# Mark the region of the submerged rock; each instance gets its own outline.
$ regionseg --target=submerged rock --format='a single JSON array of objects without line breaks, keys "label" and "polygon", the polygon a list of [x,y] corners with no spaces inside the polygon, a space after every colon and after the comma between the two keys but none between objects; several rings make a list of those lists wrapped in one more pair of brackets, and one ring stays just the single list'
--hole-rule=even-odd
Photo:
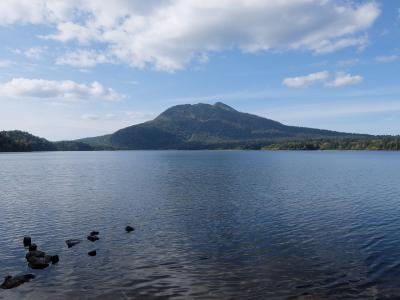
[{"label": "submerged rock", "polygon": [[31,244],[31,237],[27,236],[25,236],[23,240],[24,247],[29,247]]},{"label": "submerged rock", "polygon": [[128,226],[125,227],[126,232],[131,232],[135,230],[133,227],[128,225]]},{"label": "submerged rock", "polygon": [[27,282],[36,277],[32,274],[24,274],[26,275],[12,276],[6,276],[3,283],[0,286],[3,289],[11,289],[19,286],[26,282]]},{"label": "submerged rock", "polygon": [[92,231],[91,233],[90,231],[90,236],[95,236],[99,235],[99,232],[97,231]]},{"label": "submerged rock", "polygon": [[90,256],[96,256],[97,253],[96,250],[91,250],[93,251],[89,251],[88,254]]},{"label": "submerged rock", "polygon": [[70,248],[80,243],[81,241],[77,239],[68,239],[70,240],[66,240],[65,243],[67,244],[68,248]]},{"label": "submerged rock", "polygon": [[99,237],[95,235],[91,236],[93,235],[90,235],[86,238],[90,241],[94,242],[100,239],[99,238]]}]

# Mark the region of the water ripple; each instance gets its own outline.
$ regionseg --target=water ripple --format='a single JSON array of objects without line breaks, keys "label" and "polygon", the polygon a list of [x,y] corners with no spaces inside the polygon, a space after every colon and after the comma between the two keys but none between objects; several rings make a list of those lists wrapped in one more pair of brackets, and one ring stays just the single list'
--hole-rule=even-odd
[{"label": "water ripple", "polygon": [[[126,151],[118,152],[0,154],[0,227],[1,231],[0,264],[1,275],[29,272],[36,274],[36,279],[14,290],[0,290],[0,299],[221,299],[392,299],[400,294],[400,220],[399,153],[378,152],[269,152],[222,151]],[[22,240],[23,235],[30,235],[43,251],[60,255],[60,263],[45,270],[31,270],[26,265]],[[86,242],[86,235],[93,229],[100,230],[100,239],[97,243]],[[64,241],[70,238],[81,238],[82,243],[68,250]],[[132,235],[125,233],[124,228],[129,223],[137,229]],[[96,257],[88,257],[87,252],[94,249],[99,253]]]}]

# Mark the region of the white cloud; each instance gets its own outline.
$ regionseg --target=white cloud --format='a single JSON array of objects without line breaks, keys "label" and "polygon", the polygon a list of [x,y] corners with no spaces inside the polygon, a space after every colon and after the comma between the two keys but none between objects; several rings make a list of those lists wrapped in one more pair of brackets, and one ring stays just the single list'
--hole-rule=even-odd
[{"label": "white cloud", "polygon": [[66,42],[72,40],[76,40],[82,44],[86,44],[91,40],[95,41],[97,36],[101,33],[99,29],[93,28],[90,26],[85,26],[73,23],[74,22],[65,22],[57,25],[57,30],[58,30],[56,34],[52,34],[45,36],[41,36],[45,39],[51,39],[56,40],[62,42]]},{"label": "white cloud", "polygon": [[86,113],[88,114],[83,114],[81,117],[82,120],[91,121],[109,121],[118,120],[117,115],[113,113],[100,114],[92,113]]},{"label": "white cloud", "polygon": [[36,46],[38,47],[32,47],[25,50],[21,49],[15,49],[11,50],[13,53],[26,56],[27,58],[34,59],[40,59],[44,53],[47,47],[42,47]]},{"label": "white cloud", "polygon": [[314,104],[311,106],[298,106],[270,109],[266,115],[267,117],[282,121],[289,122],[307,119],[314,119],[333,118],[358,115],[375,114],[396,112],[400,112],[400,103],[391,101],[378,101],[366,103],[364,101],[361,103],[338,103],[334,105],[328,102],[321,104]]},{"label": "white cloud", "polygon": [[24,51],[25,56],[29,57],[27,58],[37,59],[41,58],[42,54],[43,56],[44,48],[40,47],[32,47]]},{"label": "white cloud", "polygon": [[0,85],[0,95],[3,97],[28,98],[51,99],[76,100],[87,100],[92,99],[99,100],[116,101],[121,100],[123,96],[112,89],[104,87],[104,86],[96,81],[90,84],[83,84],[68,80],[64,80],[60,81],[39,79],[15,78]]},{"label": "white cloud", "polygon": [[282,83],[284,85],[288,87],[294,88],[307,87],[315,83],[320,82],[324,82],[325,86],[334,87],[339,87],[349,85],[353,85],[361,83],[363,81],[363,77],[359,75],[353,75],[342,72],[337,72],[334,78],[328,71],[321,71],[323,72],[318,72],[303,76],[285,78]]},{"label": "white cloud", "polygon": [[349,59],[345,60],[341,60],[337,62],[338,65],[342,67],[350,67],[355,65],[359,63],[361,61],[358,59]]},{"label": "white cloud", "polygon": [[105,113],[105,118],[108,119],[113,119],[117,117],[115,114],[111,113],[107,113],[106,115]]},{"label": "white cloud", "polygon": [[95,114],[84,114],[80,117],[84,120],[89,121],[96,121],[101,119],[101,117],[99,115]]},{"label": "white cloud", "polygon": [[63,56],[58,58],[56,62],[59,65],[69,65],[77,67],[82,67],[86,68],[88,67],[92,67],[98,64],[102,64],[104,63],[111,62],[111,59],[106,56],[105,54],[98,52],[94,50],[90,50],[86,49],[86,50],[81,49],[74,52],[67,53]]},{"label": "white cloud", "polygon": [[353,75],[341,72],[338,72],[333,80],[333,81],[327,83],[327,86],[334,87],[338,87],[350,85],[355,85],[360,83],[363,81],[363,77],[359,75]]},{"label": "white cloud", "polygon": [[129,111],[125,112],[126,116],[131,120],[138,122],[141,121],[145,121],[150,119],[155,116],[154,115],[153,113],[149,113],[137,111]]},{"label": "white cloud", "polygon": [[283,80],[283,84],[288,87],[296,88],[301,87],[305,87],[310,85],[316,82],[326,81],[329,77],[329,72],[325,71],[321,71],[323,72],[318,72],[307,75],[306,76],[290,77]]},{"label": "white cloud", "polygon": [[0,68],[5,68],[10,66],[11,64],[12,66],[12,62],[7,60],[0,60]]},{"label": "white cloud", "polygon": [[74,6],[79,4],[79,0],[64,1],[60,0],[55,1],[41,0],[21,0],[17,1],[13,0],[2,0],[0,3],[0,24],[9,25],[17,23],[22,24],[38,24],[60,22],[58,21],[66,20],[73,17],[74,13]]},{"label": "white cloud", "polygon": [[334,52],[341,49],[350,47],[355,46],[360,50],[364,49],[368,43],[368,39],[365,35],[361,37],[352,38],[344,38],[332,41],[330,40],[322,40],[315,44],[312,48],[317,54],[324,54]]},{"label": "white cloud", "polygon": [[[44,37],[62,42],[76,41],[87,46],[101,43],[107,49],[103,55],[115,62],[124,63],[140,68],[151,66],[160,70],[173,71],[185,68],[192,60],[204,61],[208,53],[233,49],[238,49],[244,52],[253,52],[269,50],[290,50],[303,49],[322,54],[349,47],[364,48],[368,41],[365,31],[374,23],[380,13],[380,9],[374,0],[361,3],[353,0],[344,1],[324,0],[218,0],[155,0],[151,1],[133,0],[121,0],[109,1],[87,0],[51,1],[47,0],[2,0],[0,4],[0,24],[7,25],[17,23],[47,24],[56,31]],[[91,58],[81,59],[72,53],[58,61],[67,64],[89,66],[110,61],[106,59]]]},{"label": "white cloud", "polygon": [[393,62],[399,60],[400,60],[400,55],[389,55],[385,56],[379,56],[375,58],[376,61],[380,63],[388,63]]},{"label": "white cloud", "polygon": [[126,81],[126,83],[134,85],[140,85],[140,82],[136,80],[128,80],[130,81]]},{"label": "white cloud", "polygon": [[118,112],[117,114],[113,113],[87,113],[83,114],[80,118],[83,120],[88,121],[96,121],[107,122],[122,121],[122,120],[132,123],[137,123],[146,121],[152,119],[154,116],[154,114],[144,112],[136,111],[127,111],[125,112]]}]

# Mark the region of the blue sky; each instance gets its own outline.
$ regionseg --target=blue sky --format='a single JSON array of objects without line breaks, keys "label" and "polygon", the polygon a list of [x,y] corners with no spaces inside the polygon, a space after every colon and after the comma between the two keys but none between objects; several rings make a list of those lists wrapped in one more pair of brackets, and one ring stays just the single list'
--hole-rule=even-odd
[{"label": "blue sky", "polygon": [[152,119],[165,109],[176,104],[221,101],[239,110],[270,118],[287,124],[353,132],[377,134],[400,134],[400,1],[268,0],[156,0],[143,2],[138,0],[95,1],[91,0],[50,1],[42,0],[5,0],[0,3],[0,130],[21,129],[52,140],[71,139],[110,133],[120,128]]}]

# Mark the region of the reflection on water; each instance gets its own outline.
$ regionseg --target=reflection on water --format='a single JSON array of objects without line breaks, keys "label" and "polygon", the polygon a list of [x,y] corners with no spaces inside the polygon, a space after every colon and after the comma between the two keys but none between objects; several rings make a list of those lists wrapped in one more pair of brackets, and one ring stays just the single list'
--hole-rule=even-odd
[{"label": "reflection on water", "polygon": [[[29,272],[38,276],[32,281],[14,290],[0,291],[0,299],[258,299],[359,299],[392,298],[400,294],[400,174],[400,153],[376,152],[251,152],[229,151],[126,151],[116,152],[0,154],[0,227],[1,231],[0,264],[1,276]],[[30,235],[43,251],[60,254],[60,263],[45,270],[30,270],[26,265],[22,240],[23,235]],[[93,229],[99,229],[101,238],[97,243],[83,242],[69,250],[63,242],[68,238],[84,238]],[[128,223],[137,228],[132,235],[123,230]],[[87,257],[87,251],[97,249],[97,257]]]}]

